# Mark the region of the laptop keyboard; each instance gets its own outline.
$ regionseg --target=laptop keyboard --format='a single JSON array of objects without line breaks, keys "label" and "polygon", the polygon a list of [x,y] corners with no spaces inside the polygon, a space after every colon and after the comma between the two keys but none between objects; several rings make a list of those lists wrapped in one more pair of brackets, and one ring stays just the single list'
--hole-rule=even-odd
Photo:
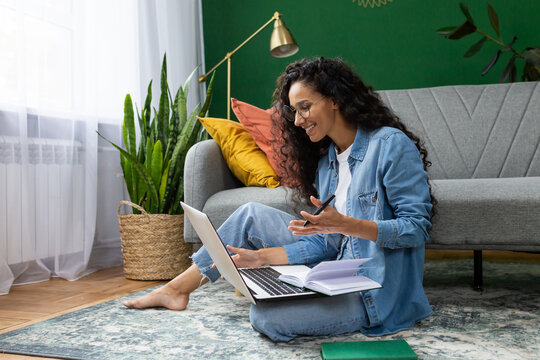
[{"label": "laptop keyboard", "polygon": [[263,267],[259,268],[243,268],[239,269],[240,272],[258,285],[271,295],[286,295],[307,293],[311,293],[311,291],[289,285],[278,280],[280,273],[270,267]]}]

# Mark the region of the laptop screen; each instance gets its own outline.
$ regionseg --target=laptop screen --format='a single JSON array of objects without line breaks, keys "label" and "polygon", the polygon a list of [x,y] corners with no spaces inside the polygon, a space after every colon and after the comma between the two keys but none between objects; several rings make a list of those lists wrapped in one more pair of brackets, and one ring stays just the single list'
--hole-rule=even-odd
[{"label": "laptop screen", "polygon": [[256,303],[255,299],[246,284],[244,280],[239,273],[232,259],[207,215],[202,212],[197,210],[182,202],[180,203],[202,242],[222,276],[254,304]]}]

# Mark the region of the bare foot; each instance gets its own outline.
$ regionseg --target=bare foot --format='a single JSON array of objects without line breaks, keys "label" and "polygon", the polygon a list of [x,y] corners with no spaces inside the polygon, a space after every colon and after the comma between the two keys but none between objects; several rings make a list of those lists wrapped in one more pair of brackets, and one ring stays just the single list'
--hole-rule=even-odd
[{"label": "bare foot", "polygon": [[123,305],[129,308],[142,309],[152,307],[164,307],[173,310],[184,310],[187,306],[189,299],[189,294],[181,293],[174,291],[171,286],[166,285],[139,298],[131,300],[124,301]]}]

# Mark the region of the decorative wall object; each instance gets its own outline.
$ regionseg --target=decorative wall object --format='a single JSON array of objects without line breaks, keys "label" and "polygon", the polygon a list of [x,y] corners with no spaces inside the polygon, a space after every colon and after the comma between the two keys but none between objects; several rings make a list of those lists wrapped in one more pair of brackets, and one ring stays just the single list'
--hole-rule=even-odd
[{"label": "decorative wall object", "polygon": [[385,5],[389,2],[393,2],[393,0],[352,0],[353,3],[357,3],[359,5],[357,6],[362,6],[365,8],[369,7],[374,8],[376,5],[376,7],[380,7],[381,5]]}]

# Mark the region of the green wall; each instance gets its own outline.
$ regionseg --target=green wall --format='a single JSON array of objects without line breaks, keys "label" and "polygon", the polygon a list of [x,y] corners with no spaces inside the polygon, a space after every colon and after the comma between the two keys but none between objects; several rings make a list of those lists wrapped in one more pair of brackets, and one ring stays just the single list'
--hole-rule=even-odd
[{"label": "green wall", "polygon": [[[269,19],[276,10],[283,14],[282,19],[293,34],[301,49],[292,57],[279,59],[269,56],[269,40],[272,28],[271,24],[236,53],[232,62],[232,97],[265,108],[269,107],[276,79],[289,62],[305,57],[321,56],[328,57],[341,57],[354,67],[364,80],[378,90],[412,88],[460,84],[497,83],[508,58],[507,52],[485,77],[479,74],[498,48],[493,42],[486,43],[481,51],[470,59],[462,56],[470,46],[480,39],[480,35],[474,34],[457,41],[448,40],[434,32],[441,27],[461,24],[465,19],[459,8],[459,0],[388,0],[384,6],[363,8],[354,0],[203,0],[203,15],[206,69],[209,69]],[[502,36],[505,42],[510,41],[513,35],[519,36],[515,48],[521,51],[528,46],[540,46],[540,0],[490,0],[499,16]],[[217,70],[215,90],[211,116],[226,117],[226,63]],[[494,36],[487,14],[487,3],[483,0],[467,0],[467,4],[478,27]],[[523,61],[517,61],[518,79],[521,75]]]}]

